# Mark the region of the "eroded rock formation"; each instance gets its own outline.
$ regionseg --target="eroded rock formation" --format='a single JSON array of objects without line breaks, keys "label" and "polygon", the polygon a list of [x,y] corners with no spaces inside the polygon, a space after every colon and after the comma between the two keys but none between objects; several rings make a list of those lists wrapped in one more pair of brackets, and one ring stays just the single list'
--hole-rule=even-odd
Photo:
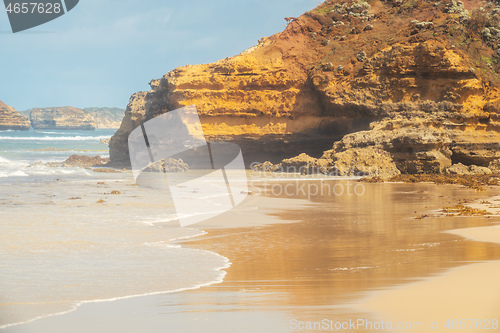
[{"label": "eroded rock formation", "polygon": [[204,132],[209,140],[223,140],[236,142],[242,147],[247,164],[268,159],[273,162],[305,152],[317,159],[320,166],[352,171],[375,166],[383,174],[444,172],[455,163],[487,167],[500,157],[500,77],[499,72],[500,8],[484,1],[468,1],[464,3],[447,0],[441,2],[392,0],[370,2],[330,0],[290,22],[284,31],[268,38],[262,38],[257,45],[236,56],[210,64],[181,67],[150,83],[151,91],[133,94],[120,128],[110,142],[111,163],[119,165],[128,165],[127,137],[129,133],[142,122],[179,107],[195,104],[198,109]]},{"label": "eroded rock formation", "polygon": [[31,126],[35,129],[50,129],[73,130],[95,130],[96,127],[94,119],[91,114],[87,114],[80,109],[72,107],[51,107],[49,108],[35,108],[31,110],[30,115]]},{"label": "eroded rock formation", "polygon": [[0,130],[29,130],[30,126],[30,123],[28,119],[24,117],[20,114],[13,108],[0,101]]},{"label": "eroded rock formation", "polygon": [[120,127],[124,114],[124,110],[119,108],[97,107],[92,107],[88,108],[81,109],[86,113],[91,115],[94,119],[96,128],[103,129],[117,129]]}]

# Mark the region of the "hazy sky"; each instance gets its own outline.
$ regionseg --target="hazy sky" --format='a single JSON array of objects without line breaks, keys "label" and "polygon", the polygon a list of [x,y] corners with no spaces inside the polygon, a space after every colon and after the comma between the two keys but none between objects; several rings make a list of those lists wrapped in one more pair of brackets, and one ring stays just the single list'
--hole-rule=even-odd
[{"label": "hazy sky", "polygon": [[161,77],[174,68],[188,64],[209,63],[229,56],[233,56],[256,44],[261,37],[271,35],[284,29],[284,17],[297,16],[319,4],[318,0],[194,0],[182,1],[154,0],[81,0],[74,9],[58,19],[24,32],[12,33],[4,7],[0,8],[0,100],[21,111],[33,107],[62,106],[88,107],[93,106],[115,106],[125,108],[132,93],[142,90],[149,90],[148,81]]}]

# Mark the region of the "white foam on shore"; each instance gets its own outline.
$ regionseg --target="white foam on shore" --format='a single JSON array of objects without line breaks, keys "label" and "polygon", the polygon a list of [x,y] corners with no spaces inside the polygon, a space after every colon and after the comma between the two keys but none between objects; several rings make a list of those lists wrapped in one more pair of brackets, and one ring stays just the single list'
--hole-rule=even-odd
[{"label": "white foam on shore", "polygon": [[[183,236],[170,239],[169,238],[169,242],[173,242],[181,240],[189,239],[197,237],[204,235],[208,234],[207,233],[206,231],[195,229],[191,229],[193,230],[197,230],[201,233],[195,235]],[[184,228],[187,229],[189,228]]]},{"label": "white foam on shore", "polygon": [[0,178],[15,177],[26,177],[30,176],[22,171],[18,170],[19,171],[15,171],[8,173],[0,173]]},{"label": "white foam on shore", "polygon": [[[214,255],[223,259],[223,265],[213,268],[214,271],[219,271],[220,275],[215,279],[209,282],[196,284],[193,286],[168,290],[123,296],[104,299],[98,299],[78,301],[71,303],[67,303],[72,307],[66,311],[40,316],[26,321],[8,324],[0,326],[0,330],[15,326],[30,323],[45,318],[67,314],[77,310],[82,304],[93,303],[110,302],[127,299],[146,296],[175,293],[184,291],[193,290],[212,285],[222,283],[227,272],[223,271],[231,266],[229,259],[214,252],[197,249],[189,249],[201,253]],[[196,235],[194,236],[189,236],[177,238],[177,239],[181,239],[200,236]],[[145,243],[145,245],[149,245],[154,243]],[[170,247],[177,247],[177,246],[167,246]],[[37,304],[36,302],[31,304]]]},{"label": "white foam on shore", "polygon": [[76,136],[72,137],[68,136],[62,136],[58,137],[54,136],[34,137],[22,137],[4,136],[0,136],[0,140],[12,140],[35,141],[99,141],[102,139],[106,139],[110,137],[108,136]]},{"label": "white foam on shore", "polygon": [[361,266],[359,267],[343,267],[328,269],[328,271],[353,271],[366,270],[373,269],[378,267],[380,266]]},{"label": "white foam on shore", "polygon": [[226,210],[214,210],[212,211],[195,213],[191,214],[173,214],[169,217],[164,218],[152,221],[144,221],[144,223],[153,226],[155,226],[160,223],[165,223],[169,222],[176,221],[182,218],[187,218],[201,215],[205,215],[218,214],[226,212]]},{"label": "white foam on shore", "polygon": [[3,167],[13,167],[26,166],[27,164],[21,161],[14,161],[4,158],[0,156],[0,166]]}]

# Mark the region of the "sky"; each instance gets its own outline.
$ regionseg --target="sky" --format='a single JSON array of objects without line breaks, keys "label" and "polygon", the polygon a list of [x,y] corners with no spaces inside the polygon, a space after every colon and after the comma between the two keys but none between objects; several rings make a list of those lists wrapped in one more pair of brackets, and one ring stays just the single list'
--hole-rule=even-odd
[{"label": "sky", "polygon": [[83,107],[126,107],[131,93],[150,89],[148,83],[153,79],[157,79],[177,67],[192,64],[208,63],[233,56],[256,44],[261,37],[268,36],[283,30],[285,22],[284,17],[297,16],[321,3],[317,0],[191,0],[182,1],[160,0],[81,0],[72,11],[50,22],[23,32],[13,34],[4,7],[0,7],[0,100],[20,111],[35,107],[66,106]]}]

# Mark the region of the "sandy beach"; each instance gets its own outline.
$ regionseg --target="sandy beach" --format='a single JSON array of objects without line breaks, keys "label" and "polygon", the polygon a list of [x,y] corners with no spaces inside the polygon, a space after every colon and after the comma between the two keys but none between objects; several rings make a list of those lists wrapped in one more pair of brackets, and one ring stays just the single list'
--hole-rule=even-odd
[{"label": "sandy beach", "polygon": [[3,67],[0,85],[0,333],[276,333],[313,332],[371,333],[426,332],[500,332],[500,0],[401,0],[149,1],[47,0],[39,2],[4,0],[6,13],[0,23]]},{"label": "sandy beach", "polygon": [[[47,317],[30,323],[6,328],[4,332],[102,332],[110,330],[124,332],[264,332],[335,331],[335,326],[349,322],[396,323],[439,321],[439,331],[447,331],[445,319],[493,319],[498,310],[499,289],[495,286],[499,270],[500,246],[492,242],[495,218],[490,216],[466,217],[432,216],[433,212],[465,200],[472,203],[490,202],[497,193],[496,187],[480,192],[451,185],[415,184],[365,184],[366,192],[361,196],[316,195],[307,200],[303,193],[292,196],[251,195],[237,208],[196,226],[207,232],[204,236],[176,241],[182,247],[210,251],[228,258],[231,263],[223,282],[196,289],[103,302],[93,302],[80,305],[76,310],[63,315]],[[346,185],[349,180],[309,180],[308,183]],[[369,327],[361,325],[343,331],[372,332]],[[158,228],[172,228],[172,222],[154,224]],[[402,331],[385,328],[376,330],[383,332]],[[429,213],[430,218],[416,219],[424,213]]]},{"label": "sandy beach", "polygon": [[[500,287],[497,280],[500,275],[500,261],[487,261],[483,259],[475,263],[457,267],[423,280],[382,291],[371,292],[366,299],[357,304],[357,308],[379,313],[380,317],[387,321],[406,323],[413,323],[404,329],[398,331],[410,332],[415,330],[414,323],[422,323],[424,330],[443,332],[455,329],[463,330],[469,332],[479,332],[485,330],[500,331],[498,324],[500,303]],[[474,242],[500,244],[500,223],[497,217],[491,226],[475,227],[447,230],[446,233],[459,236]],[[496,217],[500,213],[497,204],[500,199],[497,195],[484,200],[476,200],[466,204],[470,207],[485,210],[489,213],[489,217]]]}]

